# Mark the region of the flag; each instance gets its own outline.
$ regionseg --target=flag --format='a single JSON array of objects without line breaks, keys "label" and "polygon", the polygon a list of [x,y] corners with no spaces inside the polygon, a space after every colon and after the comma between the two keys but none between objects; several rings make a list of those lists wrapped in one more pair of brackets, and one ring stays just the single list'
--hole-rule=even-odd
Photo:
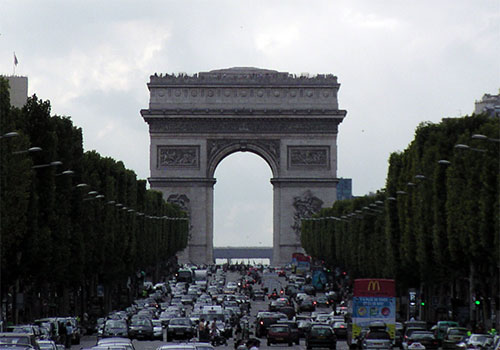
[{"label": "flag", "polygon": [[17,66],[18,64],[18,60],[14,51],[14,65]]}]

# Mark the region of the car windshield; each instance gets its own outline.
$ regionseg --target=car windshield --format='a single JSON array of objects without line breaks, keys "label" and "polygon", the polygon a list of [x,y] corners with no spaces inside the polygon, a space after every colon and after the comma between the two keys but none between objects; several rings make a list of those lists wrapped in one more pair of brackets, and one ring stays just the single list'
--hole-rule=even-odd
[{"label": "car windshield", "polygon": [[414,332],[411,336],[412,339],[430,339],[434,338],[434,337],[433,333],[429,332]]},{"label": "car windshield", "polygon": [[367,339],[390,339],[390,337],[388,333],[384,331],[371,331],[367,333],[366,338]]},{"label": "car windshield", "polygon": [[275,326],[270,328],[274,332],[288,332],[289,328],[286,326]]},{"label": "car windshield", "polygon": [[137,318],[139,319],[134,319],[131,324],[131,325],[136,326],[141,326],[145,325],[148,326],[150,325],[150,321],[149,319],[141,318]]},{"label": "car windshield", "polygon": [[320,336],[327,336],[332,334],[332,333],[331,329],[324,327],[321,328],[313,327],[310,332],[311,335]]},{"label": "car windshield", "polygon": [[110,320],[106,322],[105,328],[108,329],[125,328],[126,328],[126,324],[125,321],[117,320]]},{"label": "car windshield", "polygon": [[190,323],[189,319],[172,319],[169,324],[172,325],[182,325],[189,326],[190,324]]},{"label": "car windshield", "polygon": [[474,342],[481,343],[486,342],[486,341],[489,337],[486,335],[472,335],[470,338],[469,342]]},{"label": "car windshield", "polygon": [[449,332],[450,335],[456,335],[465,336],[467,333],[467,331],[462,329],[450,329]]},{"label": "car windshield", "polygon": [[16,344],[30,344],[30,341],[28,337],[10,336],[0,336],[0,341],[1,343]]}]

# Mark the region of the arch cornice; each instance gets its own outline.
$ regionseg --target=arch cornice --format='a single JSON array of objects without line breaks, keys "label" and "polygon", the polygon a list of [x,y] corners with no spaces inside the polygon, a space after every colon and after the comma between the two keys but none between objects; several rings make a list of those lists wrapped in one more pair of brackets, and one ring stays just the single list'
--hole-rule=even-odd
[{"label": "arch cornice", "polygon": [[280,151],[280,141],[276,139],[207,139],[207,178],[213,178],[217,167],[220,162],[229,155],[236,152],[244,152],[248,151],[256,154],[263,158],[267,162],[271,169],[274,177],[279,177]]}]

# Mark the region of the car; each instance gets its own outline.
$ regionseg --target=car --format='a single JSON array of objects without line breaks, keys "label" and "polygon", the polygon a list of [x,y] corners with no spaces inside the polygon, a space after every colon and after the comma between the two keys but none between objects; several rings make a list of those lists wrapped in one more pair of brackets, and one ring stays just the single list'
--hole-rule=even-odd
[{"label": "car", "polygon": [[411,345],[415,343],[419,343],[423,345],[423,347],[424,345],[426,350],[433,350],[431,349],[437,350],[439,347],[439,343],[437,339],[435,337],[433,332],[427,331],[413,331],[406,341],[407,346],[409,349]]},{"label": "car", "polygon": [[446,334],[442,341],[442,348],[443,350],[447,350],[456,349],[457,347],[456,345],[464,340],[467,336],[468,329],[463,327],[448,327]]},{"label": "car", "polygon": [[38,340],[38,344],[41,350],[57,350],[57,345],[54,341],[50,340]]},{"label": "car", "polygon": [[330,326],[324,325],[312,325],[310,330],[307,334],[306,339],[306,349],[310,350],[314,347],[325,347],[329,348],[333,350],[336,349],[336,345],[337,341],[335,334]]},{"label": "car", "polygon": [[212,350],[216,349],[212,345],[208,343],[198,342],[195,342],[191,343],[180,343],[163,345],[155,349],[158,350]]},{"label": "car", "polygon": [[279,308],[277,311],[286,315],[287,315],[288,319],[290,320],[294,318],[296,314],[295,308],[293,306],[289,306],[287,305]]},{"label": "car", "polygon": [[287,325],[290,327],[292,342],[293,342],[298,345],[300,344],[300,333],[299,331],[297,322],[296,322],[292,320],[279,320],[277,324],[278,325]]},{"label": "car", "polygon": [[21,344],[32,347],[33,348],[37,350],[40,350],[36,337],[33,334],[27,333],[2,332],[4,333],[0,333],[0,343],[13,344]]},{"label": "car", "polygon": [[316,290],[314,286],[309,284],[310,285],[304,285],[303,289],[305,293],[309,295],[314,296],[316,295]]},{"label": "car", "polygon": [[299,320],[298,323],[298,329],[300,337],[301,337],[305,338],[306,336],[309,332],[312,326],[312,322],[311,320],[307,320],[303,319],[305,320]]},{"label": "car", "polygon": [[337,338],[337,339],[344,338],[344,340],[347,336],[347,323],[346,323],[342,321],[334,321],[331,326]]},{"label": "car", "polygon": [[27,333],[32,334],[38,339],[40,339],[41,335],[40,327],[37,325],[27,324],[25,325],[18,325],[8,326],[7,328],[7,332],[20,333]]},{"label": "car", "polygon": [[312,298],[304,298],[306,299],[302,299],[302,301],[298,306],[298,310],[299,312],[306,311],[314,311],[316,307],[314,302]]},{"label": "car", "polygon": [[450,327],[459,327],[459,326],[458,322],[454,321],[438,321],[435,327],[435,335],[439,342],[442,343],[442,341],[446,335],[447,329]]},{"label": "car", "polygon": [[493,344],[494,340],[493,336],[492,336],[488,334],[471,334],[467,340],[466,345],[467,349],[474,350],[479,350],[491,348]]},{"label": "car", "polygon": [[254,301],[258,300],[265,301],[265,293],[261,290],[256,290],[253,292],[252,299]]},{"label": "car", "polygon": [[154,319],[152,320],[153,328],[153,338],[156,339],[160,339],[160,341],[163,337],[163,325],[161,320],[159,319]]},{"label": "car", "polygon": [[330,308],[330,303],[327,297],[325,296],[318,296],[315,301],[316,301],[316,307],[321,308]]},{"label": "car", "polygon": [[283,314],[279,313],[264,312],[262,313],[258,313],[256,318],[255,335],[259,338],[267,335],[267,331],[270,326],[278,322],[278,320],[286,320],[287,316]]},{"label": "car", "polygon": [[102,331],[101,337],[105,338],[110,337],[128,337],[128,326],[126,321],[121,319],[117,320],[113,319],[111,320],[107,320],[104,325],[104,327]]},{"label": "car", "polygon": [[286,343],[290,348],[293,343],[292,339],[291,330],[289,326],[285,324],[273,324],[268,328],[267,335],[267,345],[269,346],[273,344]]},{"label": "car", "polygon": [[132,339],[145,339],[154,340],[154,335],[153,324],[150,318],[137,318],[131,320],[129,327],[129,337]]},{"label": "car", "polygon": [[406,328],[404,332],[401,346],[403,350],[408,350],[408,341],[414,332],[425,331],[425,327],[424,329],[415,327],[408,327],[410,328]]},{"label": "car", "polygon": [[392,341],[388,332],[382,329],[376,328],[370,328],[366,334],[361,341],[361,348],[364,350],[378,350],[382,349],[387,350],[391,350],[393,346]]},{"label": "car", "polygon": [[167,338],[169,341],[173,339],[191,339],[194,335],[194,327],[192,322],[189,318],[183,317],[185,318],[175,318],[170,320],[167,327]]},{"label": "car", "polygon": [[111,350],[135,350],[135,347],[132,342],[131,339],[127,338],[117,337],[112,337],[110,338],[105,338],[98,340],[97,344],[95,345],[100,349],[93,349],[96,350],[105,350],[109,348]]}]

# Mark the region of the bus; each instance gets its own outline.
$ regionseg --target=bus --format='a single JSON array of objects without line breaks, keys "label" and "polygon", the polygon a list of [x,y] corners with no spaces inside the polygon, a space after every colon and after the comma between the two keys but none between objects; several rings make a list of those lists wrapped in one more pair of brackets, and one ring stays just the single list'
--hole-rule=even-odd
[{"label": "bus", "polygon": [[305,276],[310,270],[310,263],[311,257],[307,256],[302,253],[292,253],[292,259],[291,263],[292,267],[292,272],[300,276]]},{"label": "bus", "polygon": [[390,279],[355,279],[354,286],[352,304],[352,321],[348,328],[348,333],[347,342],[350,348],[356,347],[358,339],[364,330],[366,331],[371,325],[384,323],[392,341],[395,339],[396,312],[395,289],[395,281]]}]

